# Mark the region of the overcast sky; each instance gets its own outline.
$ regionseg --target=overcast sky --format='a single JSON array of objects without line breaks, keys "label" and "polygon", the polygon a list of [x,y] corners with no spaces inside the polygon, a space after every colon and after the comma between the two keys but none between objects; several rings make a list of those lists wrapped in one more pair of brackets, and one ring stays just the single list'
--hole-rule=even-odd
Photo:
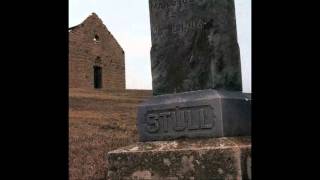
[{"label": "overcast sky", "polygon": [[[69,27],[80,24],[83,21],[94,11],[100,18],[121,45],[125,52],[126,78],[126,89],[152,89],[152,84],[150,58],[151,39],[148,0],[69,0]],[[238,33],[238,39],[240,47],[242,68],[243,90],[245,92],[251,92],[251,0],[235,0],[236,6]]]}]

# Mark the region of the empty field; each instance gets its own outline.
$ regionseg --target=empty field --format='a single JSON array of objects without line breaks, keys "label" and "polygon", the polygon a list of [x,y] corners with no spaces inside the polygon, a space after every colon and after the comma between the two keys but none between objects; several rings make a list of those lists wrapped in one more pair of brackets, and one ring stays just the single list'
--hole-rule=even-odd
[{"label": "empty field", "polygon": [[151,91],[131,91],[119,92],[97,91],[89,91],[78,89],[70,89],[69,92],[69,172],[70,180],[100,180],[104,179],[107,171],[106,156],[107,152],[133,143],[138,140],[138,136],[136,126],[137,105],[151,96]]}]

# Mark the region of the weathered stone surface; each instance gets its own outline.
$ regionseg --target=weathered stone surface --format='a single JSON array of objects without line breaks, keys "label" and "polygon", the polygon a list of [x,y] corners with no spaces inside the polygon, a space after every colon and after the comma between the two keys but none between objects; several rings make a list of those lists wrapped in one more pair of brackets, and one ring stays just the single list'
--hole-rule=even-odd
[{"label": "weathered stone surface", "polygon": [[115,180],[121,179],[126,180],[133,179],[156,180],[182,180],[186,179],[201,180],[208,179],[212,180],[233,179],[251,179],[245,171],[252,171],[243,167],[251,167],[251,161],[245,159],[243,153],[246,151],[245,157],[251,157],[251,142],[250,137],[244,137],[242,138],[229,138],[207,139],[189,140],[167,141],[150,142],[144,143],[139,143],[113,151],[109,152],[107,156],[108,170],[108,180]]},{"label": "weathered stone surface", "polygon": [[88,17],[88,18],[78,25],[69,29],[69,88],[79,88],[89,90],[95,90],[95,72],[94,67],[100,67],[102,72],[101,75],[101,86],[100,90],[125,91],[125,55],[123,49],[98,16],[94,13]]},{"label": "weathered stone surface", "polygon": [[154,95],[157,95],[207,89],[213,88],[234,91],[242,91],[240,57],[237,39],[234,0],[149,0],[152,38],[151,59]]},{"label": "weathered stone surface", "polygon": [[237,92],[210,90],[201,90],[189,92],[155,96],[139,105],[138,112],[138,120],[137,124],[139,133],[140,141],[170,140],[180,138],[219,137],[242,136],[251,136],[251,95]]},{"label": "weathered stone surface", "polygon": [[229,140],[233,141],[239,148],[240,146],[241,157],[240,155],[241,160],[241,164],[242,176],[244,180],[251,179],[252,179],[251,164],[251,146],[246,146],[247,144],[251,144],[251,139],[249,138],[229,138]]}]

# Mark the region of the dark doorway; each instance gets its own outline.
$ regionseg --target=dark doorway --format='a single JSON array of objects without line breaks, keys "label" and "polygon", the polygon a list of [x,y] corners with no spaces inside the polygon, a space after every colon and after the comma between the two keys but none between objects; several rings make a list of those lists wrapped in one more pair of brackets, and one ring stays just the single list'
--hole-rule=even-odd
[{"label": "dark doorway", "polygon": [[98,66],[94,66],[94,87],[95,89],[99,89],[102,88],[102,68]]}]

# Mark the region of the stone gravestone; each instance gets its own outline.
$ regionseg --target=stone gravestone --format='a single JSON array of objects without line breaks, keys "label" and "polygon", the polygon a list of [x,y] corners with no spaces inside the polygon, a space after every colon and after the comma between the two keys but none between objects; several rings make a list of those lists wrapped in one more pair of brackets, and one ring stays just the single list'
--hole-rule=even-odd
[{"label": "stone gravestone", "polygon": [[235,10],[233,0],[149,0],[150,12],[152,44],[151,55],[153,86],[154,95],[166,94],[207,89],[219,89],[237,91],[242,91],[240,59],[236,28]]},{"label": "stone gravestone", "polygon": [[233,0],[149,0],[152,35],[152,41],[151,58],[154,96],[140,105],[138,109],[137,126],[141,142],[109,152],[107,158],[108,169],[107,178],[112,180],[121,179],[175,180],[184,179],[251,179],[251,142],[250,137],[238,137],[251,135],[251,95],[242,93],[240,58],[236,32],[235,9]]},{"label": "stone gravestone", "polygon": [[251,135],[251,95],[242,93],[240,56],[237,38],[234,0],[149,0],[152,40],[151,59],[154,97],[140,105],[138,113],[138,127],[141,141],[174,139],[184,137],[218,137]]}]

